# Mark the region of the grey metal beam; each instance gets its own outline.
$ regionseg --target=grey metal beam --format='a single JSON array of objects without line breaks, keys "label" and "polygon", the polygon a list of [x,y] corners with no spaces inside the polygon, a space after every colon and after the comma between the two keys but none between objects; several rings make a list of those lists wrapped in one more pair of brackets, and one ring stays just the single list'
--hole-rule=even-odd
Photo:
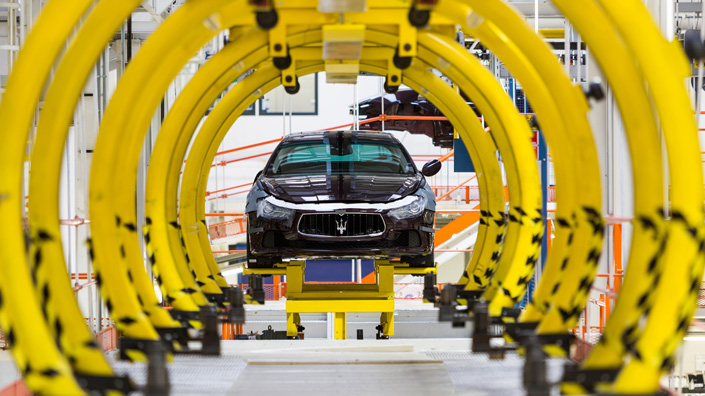
[{"label": "grey metal beam", "polygon": [[685,3],[681,2],[676,4],[676,7],[677,13],[691,13],[695,12],[698,13],[702,12],[702,2],[697,2]]}]

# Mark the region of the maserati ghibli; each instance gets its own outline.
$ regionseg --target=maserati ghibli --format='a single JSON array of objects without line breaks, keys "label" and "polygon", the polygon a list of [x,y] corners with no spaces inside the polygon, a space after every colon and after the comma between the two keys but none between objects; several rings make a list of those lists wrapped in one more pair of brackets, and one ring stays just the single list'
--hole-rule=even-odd
[{"label": "maserati ghibli", "polygon": [[319,131],[291,134],[285,137],[273,152],[264,169],[257,174],[246,202],[248,266],[252,268],[270,268],[286,259],[374,258],[399,259],[413,267],[434,267],[434,235],[435,197],[425,178],[435,175],[441,169],[441,162],[433,160],[425,164],[421,172],[417,169],[409,154],[400,142],[389,133],[368,131]]}]

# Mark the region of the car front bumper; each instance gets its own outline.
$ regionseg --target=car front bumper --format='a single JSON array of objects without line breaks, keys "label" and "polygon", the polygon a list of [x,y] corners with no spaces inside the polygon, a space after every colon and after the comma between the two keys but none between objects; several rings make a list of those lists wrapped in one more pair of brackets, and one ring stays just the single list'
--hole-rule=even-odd
[{"label": "car front bumper", "polygon": [[[250,255],[289,258],[356,258],[360,257],[379,258],[398,258],[404,256],[429,255],[433,250],[434,243],[433,214],[426,210],[417,216],[403,219],[397,219],[387,214],[389,210],[400,204],[337,204],[326,203],[322,204],[287,204],[294,212],[292,217],[282,220],[273,220],[258,216],[256,211],[248,213],[248,234]],[[300,225],[302,216],[313,214],[338,214],[355,214],[380,215],[384,223],[384,230],[370,235],[345,236],[331,235],[312,235],[301,232]]]}]

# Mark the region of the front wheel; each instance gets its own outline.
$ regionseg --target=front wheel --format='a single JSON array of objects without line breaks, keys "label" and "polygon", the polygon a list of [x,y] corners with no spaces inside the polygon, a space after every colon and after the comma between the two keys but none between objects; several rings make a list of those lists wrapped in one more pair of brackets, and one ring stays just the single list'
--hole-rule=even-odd
[{"label": "front wheel", "polygon": [[269,257],[265,256],[261,257],[256,256],[251,253],[250,245],[249,240],[249,234],[247,240],[247,252],[246,256],[247,260],[247,268],[273,268],[277,264],[282,262],[282,257]]}]

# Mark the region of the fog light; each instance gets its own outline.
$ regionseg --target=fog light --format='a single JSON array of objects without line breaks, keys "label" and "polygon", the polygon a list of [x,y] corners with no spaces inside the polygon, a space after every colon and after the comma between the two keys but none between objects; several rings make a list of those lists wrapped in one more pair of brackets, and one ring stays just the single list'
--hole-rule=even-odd
[{"label": "fog light", "polygon": [[435,213],[432,211],[426,210],[423,217],[423,222],[425,225],[432,226],[434,222],[435,218]]}]

